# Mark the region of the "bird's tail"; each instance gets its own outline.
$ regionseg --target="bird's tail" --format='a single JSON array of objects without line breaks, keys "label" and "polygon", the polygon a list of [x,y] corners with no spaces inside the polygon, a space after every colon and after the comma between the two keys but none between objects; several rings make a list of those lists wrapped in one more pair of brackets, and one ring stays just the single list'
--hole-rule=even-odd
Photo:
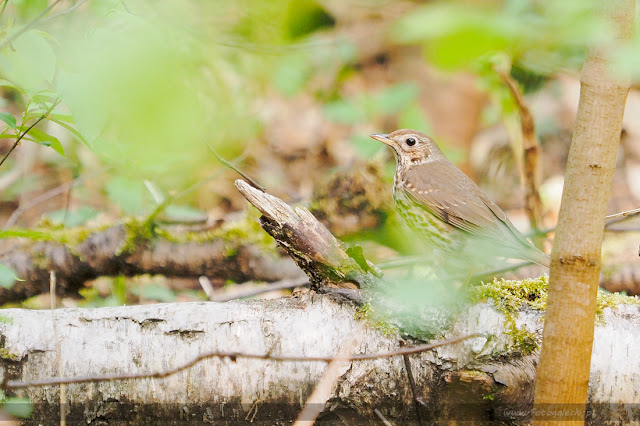
[{"label": "bird's tail", "polygon": [[550,257],[546,254],[536,248],[532,246],[527,252],[524,257],[528,260],[540,265],[548,268],[550,265]]}]

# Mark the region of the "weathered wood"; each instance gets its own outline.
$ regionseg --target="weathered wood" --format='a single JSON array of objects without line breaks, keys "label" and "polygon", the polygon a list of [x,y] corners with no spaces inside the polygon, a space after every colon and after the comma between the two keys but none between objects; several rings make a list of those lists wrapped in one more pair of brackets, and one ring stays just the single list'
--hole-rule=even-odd
[{"label": "weathered wood", "polygon": [[278,198],[254,188],[242,180],[236,180],[235,185],[245,198],[263,214],[260,220],[261,225],[294,260],[299,267],[309,276],[314,289],[321,290],[328,286],[344,287],[349,282],[359,286],[377,283],[380,275],[376,267],[365,260],[360,253],[350,254],[348,249],[325,228],[307,209],[300,207],[294,209]]},{"label": "weathered wood", "polygon": [[[206,352],[215,351],[298,356],[333,355],[354,335],[359,340],[354,353],[377,353],[400,348],[399,342],[356,318],[356,310],[350,303],[337,303],[329,296],[308,293],[269,301],[215,303],[209,302],[88,309],[59,309],[55,313],[63,370],[58,372],[51,312],[16,309],[2,311],[9,322],[0,323],[0,338],[3,343],[0,371],[4,384],[8,380],[30,380],[60,376],[159,372],[174,368]],[[248,419],[274,424],[294,419],[327,365],[317,362],[284,362],[239,359],[208,359],[185,371],[163,379],[147,379],[68,385],[69,421],[83,422],[124,420],[139,423],[181,421],[239,422]],[[537,354],[521,355],[512,345],[512,335],[504,331],[506,318],[486,302],[467,309],[444,338],[480,333],[484,336],[409,357],[421,400],[427,404],[423,413],[430,422],[440,419],[525,423],[530,415]],[[589,422],[598,424],[614,415],[621,419],[640,419],[636,404],[629,412],[608,402],[639,403],[640,367],[640,309],[625,305],[605,310],[604,325],[597,326],[589,397],[595,411]],[[345,367],[324,412],[324,420],[373,421],[375,408],[396,425],[416,421],[412,395],[401,357],[352,362]],[[36,411],[30,423],[57,424],[58,385],[7,393],[27,396],[34,402]],[[516,316],[518,326],[540,336],[542,311],[526,310]]]}]

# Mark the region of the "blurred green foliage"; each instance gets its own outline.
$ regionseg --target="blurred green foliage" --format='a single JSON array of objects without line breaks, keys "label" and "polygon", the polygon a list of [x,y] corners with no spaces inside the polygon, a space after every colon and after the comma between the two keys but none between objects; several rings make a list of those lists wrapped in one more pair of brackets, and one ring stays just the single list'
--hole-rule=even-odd
[{"label": "blurred green foliage", "polygon": [[475,5],[460,1],[448,2],[442,1],[425,4],[397,22],[393,31],[394,39],[403,42],[424,42],[426,55],[433,64],[448,69],[468,66],[482,56],[501,52],[509,55],[516,62],[520,62],[532,68],[551,72],[565,68],[575,68],[581,65],[587,47],[612,41],[614,34],[613,27],[599,14],[600,2],[593,0],[570,0],[559,2],[540,2],[528,0],[506,0],[502,2],[488,2]]},{"label": "blurred green foliage", "polygon": [[12,268],[2,264],[0,264],[0,287],[3,288],[8,289],[14,286],[14,285],[19,279],[15,274]]}]

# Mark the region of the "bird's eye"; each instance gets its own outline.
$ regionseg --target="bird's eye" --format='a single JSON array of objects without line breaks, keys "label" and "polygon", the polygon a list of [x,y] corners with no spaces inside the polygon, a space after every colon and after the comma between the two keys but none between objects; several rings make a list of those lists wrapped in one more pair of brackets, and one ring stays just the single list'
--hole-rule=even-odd
[{"label": "bird's eye", "polygon": [[411,137],[406,139],[406,144],[409,146],[414,146],[417,142],[415,138]]}]

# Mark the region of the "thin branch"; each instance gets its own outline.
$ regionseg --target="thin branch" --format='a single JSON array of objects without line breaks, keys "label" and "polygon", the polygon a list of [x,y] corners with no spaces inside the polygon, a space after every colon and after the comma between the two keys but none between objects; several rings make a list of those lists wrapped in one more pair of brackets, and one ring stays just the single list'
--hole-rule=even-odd
[{"label": "thin branch", "polygon": [[49,21],[57,18],[61,16],[63,16],[72,12],[88,1],[89,0],[81,0],[74,5],[67,9],[63,11],[49,17],[41,20],[40,23],[48,22]]},{"label": "thin branch", "polygon": [[[605,231],[614,232],[620,232],[622,231],[618,228],[607,229],[612,225],[616,224],[629,219],[638,215],[640,215],[640,208],[634,209],[617,213],[611,215],[605,216],[605,220],[609,219],[613,219],[605,223]],[[538,235],[545,235],[555,231],[557,227],[549,227],[551,228],[539,229],[533,232],[528,235],[530,237],[534,237]],[[629,231],[633,231],[636,229],[629,229]]]},{"label": "thin branch", "polygon": [[535,132],[534,119],[525,101],[521,91],[517,83],[509,74],[495,66],[494,69],[500,77],[511,93],[519,112],[523,146],[523,175],[525,191],[525,205],[532,229],[535,230],[539,228],[542,216],[542,204],[539,191],[540,175],[540,144]]},{"label": "thin branch", "polygon": [[605,224],[605,228],[609,226],[623,221],[640,214],[640,208],[629,210],[606,216],[604,220],[609,220]]},{"label": "thin branch", "polygon": [[[409,356],[405,354],[403,357],[405,368],[410,386],[413,396],[414,406],[416,410],[416,415],[420,426],[424,426],[424,421],[422,415],[420,407],[418,390],[415,381],[414,377],[412,373],[410,361]],[[403,345],[402,341],[400,345]]]},{"label": "thin branch", "polygon": [[21,35],[36,25],[41,22],[42,18],[48,14],[61,0],[55,0],[52,4],[45,9],[37,16],[33,20],[26,24],[12,35],[6,39],[0,42],[0,49],[2,49],[11,43]]},{"label": "thin branch", "polygon": [[359,361],[381,359],[424,352],[440,347],[458,343],[468,339],[483,336],[478,333],[445,340],[439,342],[374,354],[358,354],[347,356],[294,356],[263,354],[253,354],[233,352],[209,352],[200,355],[180,366],[163,372],[148,373],[83,376],[66,378],[52,378],[29,381],[20,381],[10,380],[3,383],[1,387],[5,389],[23,389],[33,387],[39,387],[64,384],[84,383],[151,378],[164,378],[178,373],[188,369],[204,360],[214,358],[228,359],[235,362],[238,358],[249,359],[257,359],[284,362],[323,362],[328,363],[335,360],[344,361]]},{"label": "thin branch", "polygon": [[231,163],[225,159],[220,156],[209,144],[205,142],[210,151],[215,155],[219,162],[237,173],[249,182],[249,184],[262,192],[266,192],[267,191],[265,187],[258,183],[236,167]]},{"label": "thin branch", "polygon": [[[308,277],[306,275],[297,279],[285,279],[267,284],[258,288],[252,288],[237,292],[233,294],[228,294],[224,291],[214,291],[209,295],[208,293],[209,300],[216,302],[225,302],[233,300],[246,298],[255,296],[273,291],[291,289],[298,287],[309,287],[311,284]],[[235,285],[239,286],[245,286],[249,283],[242,283]],[[206,285],[201,281],[201,285],[204,289]],[[207,293],[206,288],[204,293]]]},{"label": "thin branch", "polygon": [[[318,417],[324,409],[326,403],[332,395],[340,377],[349,361],[336,358],[328,364],[322,376],[310,396],[308,397],[293,426],[300,426],[313,425]],[[358,341],[353,337],[338,350],[338,357],[345,357],[351,354],[357,345]]]},{"label": "thin branch", "polygon": [[6,229],[14,226],[19,217],[26,211],[48,200],[69,190],[74,186],[80,183],[84,178],[80,177],[64,183],[40,195],[21,205],[15,210],[12,213],[7,220],[3,228]]},{"label": "thin branch", "polygon": [[0,167],[12,152],[18,145],[27,133],[32,129],[41,121],[46,118],[60,101],[58,100],[52,104],[52,106],[31,125],[27,129],[21,133],[14,143],[10,149],[0,162]]},{"label": "thin branch", "polygon": [[377,408],[373,410],[376,415],[381,421],[385,426],[393,426],[383,415]]}]

